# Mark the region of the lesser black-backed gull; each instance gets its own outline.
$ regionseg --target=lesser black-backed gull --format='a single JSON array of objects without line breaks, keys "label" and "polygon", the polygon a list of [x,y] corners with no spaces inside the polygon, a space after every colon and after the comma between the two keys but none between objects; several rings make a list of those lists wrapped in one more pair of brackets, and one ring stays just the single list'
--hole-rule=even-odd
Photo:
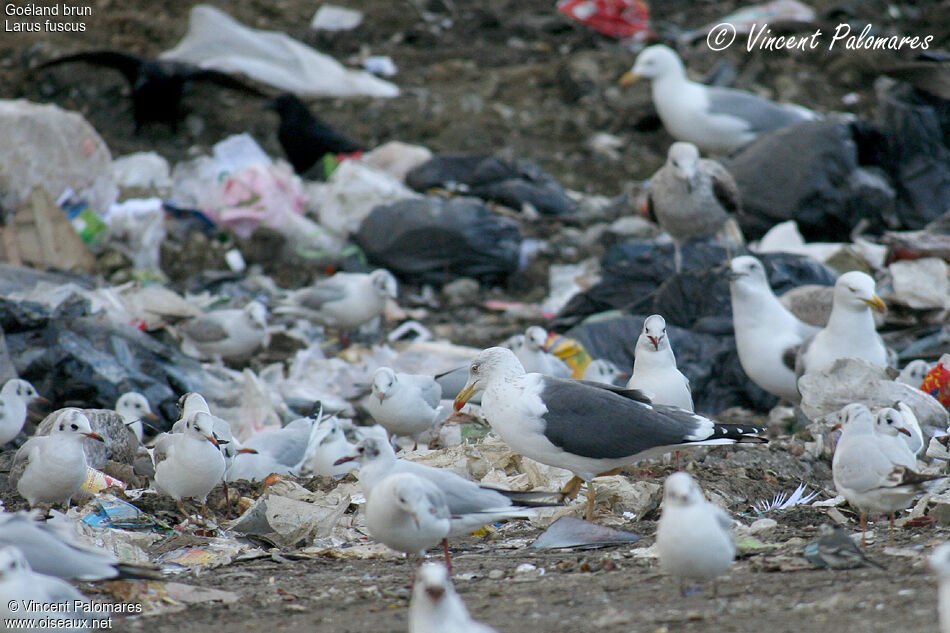
[{"label": "lesser black-backed gull", "polygon": [[509,349],[494,347],[482,351],[470,364],[468,381],[455,400],[456,410],[460,409],[474,393],[482,392],[482,413],[495,431],[514,451],[542,463],[572,471],[576,475],[565,491],[576,494],[581,481],[588,482],[588,517],[593,516],[594,496],[590,483],[593,478],[635,461],[688,446],[731,444],[738,442],[764,442],[764,428],[748,425],[722,424],[680,408],[653,404],[639,391],[616,388],[600,383],[561,379],[527,372]]}]

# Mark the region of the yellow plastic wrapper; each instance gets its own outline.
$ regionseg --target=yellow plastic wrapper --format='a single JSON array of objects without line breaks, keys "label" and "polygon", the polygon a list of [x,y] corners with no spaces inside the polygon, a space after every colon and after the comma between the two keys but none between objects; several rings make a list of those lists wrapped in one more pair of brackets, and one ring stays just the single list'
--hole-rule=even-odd
[{"label": "yellow plastic wrapper", "polygon": [[546,342],[546,350],[554,354],[566,362],[572,371],[572,378],[582,378],[588,365],[589,365],[592,359],[581,343],[574,339],[568,338],[554,333],[550,333]]},{"label": "yellow plastic wrapper", "polygon": [[118,480],[90,467],[87,467],[86,478],[81,488],[90,493],[95,494],[111,487],[116,487],[124,490],[128,486],[124,481]]}]

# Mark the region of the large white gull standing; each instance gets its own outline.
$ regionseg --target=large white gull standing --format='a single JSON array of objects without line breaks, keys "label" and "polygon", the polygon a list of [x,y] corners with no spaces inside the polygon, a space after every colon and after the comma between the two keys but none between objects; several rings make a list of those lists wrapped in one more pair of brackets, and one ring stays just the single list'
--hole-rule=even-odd
[{"label": "large white gull standing", "polygon": [[780,104],[745,91],[721,87],[709,86],[688,79],[682,60],[675,51],[664,45],[654,45],[643,50],[638,56],[633,67],[621,80],[622,85],[629,85],[641,78],[651,79],[653,101],[659,116],[668,132],[677,140],[692,142],[704,152],[728,154],[755,139],[758,135],[804,121],[815,119],[817,115],[811,111],[796,105]]}]

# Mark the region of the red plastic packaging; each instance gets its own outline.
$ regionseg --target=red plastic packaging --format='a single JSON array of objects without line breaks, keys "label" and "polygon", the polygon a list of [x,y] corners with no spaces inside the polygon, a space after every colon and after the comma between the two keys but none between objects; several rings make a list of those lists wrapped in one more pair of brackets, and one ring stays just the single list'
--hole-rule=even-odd
[{"label": "red plastic packaging", "polygon": [[646,0],[560,0],[557,5],[558,11],[577,21],[587,25],[601,33],[619,39],[634,38],[638,40],[644,40],[653,35],[650,25],[650,10]]}]

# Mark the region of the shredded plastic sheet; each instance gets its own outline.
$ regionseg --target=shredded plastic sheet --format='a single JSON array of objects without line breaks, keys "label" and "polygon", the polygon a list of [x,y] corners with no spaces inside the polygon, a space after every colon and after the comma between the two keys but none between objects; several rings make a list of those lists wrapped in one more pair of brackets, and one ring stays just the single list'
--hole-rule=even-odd
[{"label": "shredded plastic sheet", "polygon": [[336,97],[368,96],[373,97],[394,97],[399,95],[399,87],[365,72],[347,69],[334,59],[280,32],[251,29],[213,6],[201,4],[191,10],[188,32],[176,47],[163,53],[160,57],[195,64],[203,68],[213,69],[228,73],[241,73],[262,83],[305,97],[329,96]]}]

